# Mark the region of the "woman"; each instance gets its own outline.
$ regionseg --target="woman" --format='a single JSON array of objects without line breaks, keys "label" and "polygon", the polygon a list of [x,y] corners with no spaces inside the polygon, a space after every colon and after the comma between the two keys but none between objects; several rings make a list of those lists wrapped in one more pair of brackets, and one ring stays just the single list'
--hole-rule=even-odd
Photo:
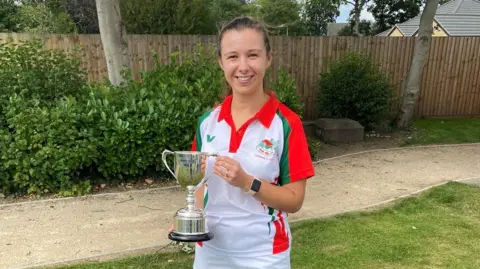
[{"label": "woman", "polygon": [[277,99],[274,93],[263,88],[263,78],[272,61],[272,55],[269,38],[266,30],[258,21],[245,17],[234,19],[221,30],[218,40],[218,62],[224,72],[229,91],[228,95],[221,104],[206,113],[200,118],[192,147],[194,151],[217,152],[222,156],[208,159],[207,174],[214,173],[207,183],[196,192],[198,205],[205,210],[208,229],[215,235],[211,241],[197,242],[194,267],[199,269],[230,268],[290,268],[290,250],[292,239],[286,213],[296,213],[303,205],[306,183],[306,179],[314,175],[314,170],[300,118]]}]

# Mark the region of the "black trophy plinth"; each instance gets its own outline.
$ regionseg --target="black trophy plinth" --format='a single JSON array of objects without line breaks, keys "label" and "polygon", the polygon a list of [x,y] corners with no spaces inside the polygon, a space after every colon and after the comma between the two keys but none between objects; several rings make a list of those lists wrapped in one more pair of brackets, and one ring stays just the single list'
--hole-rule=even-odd
[{"label": "black trophy plinth", "polygon": [[214,236],[213,233],[209,232],[204,234],[199,234],[189,235],[181,234],[174,232],[170,232],[172,233],[169,233],[168,237],[170,240],[184,242],[200,242],[207,241],[211,240]]}]

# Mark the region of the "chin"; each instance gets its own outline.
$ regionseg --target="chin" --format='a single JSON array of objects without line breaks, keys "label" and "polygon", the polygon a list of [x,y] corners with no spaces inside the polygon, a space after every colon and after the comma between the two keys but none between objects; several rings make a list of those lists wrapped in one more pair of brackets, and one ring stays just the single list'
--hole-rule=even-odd
[{"label": "chin", "polygon": [[235,92],[242,95],[252,95],[259,91],[258,89],[260,89],[259,85],[245,86],[238,86],[238,85],[232,90]]}]

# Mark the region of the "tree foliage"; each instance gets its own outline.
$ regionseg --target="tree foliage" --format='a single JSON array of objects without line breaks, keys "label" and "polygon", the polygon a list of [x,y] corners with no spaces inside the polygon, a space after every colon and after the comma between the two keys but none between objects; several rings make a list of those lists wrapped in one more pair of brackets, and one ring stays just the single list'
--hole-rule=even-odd
[{"label": "tree foliage", "polygon": [[14,0],[1,0],[0,3],[0,32],[14,32],[18,30],[18,6],[16,5]]},{"label": "tree foliage", "polygon": [[386,0],[373,0],[373,3],[369,6],[367,10],[371,12],[376,22],[376,26],[374,30],[374,34],[382,32],[392,27],[397,24],[402,23],[416,16],[420,13],[420,8],[422,4],[422,0],[400,0],[396,1]]},{"label": "tree foliage", "polygon": [[[217,34],[221,26],[235,17],[246,15],[261,19],[267,24],[271,35],[325,35],[328,22],[334,22],[339,15],[339,5],[351,0],[204,0],[120,0],[120,9],[122,13],[122,18],[128,34]],[[7,31],[45,33],[62,33],[99,34],[99,27],[95,0],[3,0],[0,4],[0,30]],[[362,2],[367,0],[354,0]]]},{"label": "tree foliage", "polygon": [[351,21],[353,25],[352,26],[353,35],[359,35],[359,27],[361,19],[360,20],[361,12],[363,11],[367,4],[370,0],[342,0],[343,5],[344,4],[349,4],[353,6],[353,7],[350,13],[350,21]]},{"label": "tree foliage", "polygon": [[65,12],[60,12],[56,13],[51,10],[45,3],[41,3],[39,4],[31,4],[21,5],[19,11],[19,15],[18,19],[20,27],[23,31],[32,33],[41,34],[47,33],[54,34],[63,34],[72,33],[76,32],[76,26],[74,22],[69,15]]},{"label": "tree foliage", "polygon": [[272,35],[301,35],[305,33],[300,15],[301,5],[295,0],[257,0],[251,3],[252,6],[251,15],[260,19],[266,23],[271,34]]},{"label": "tree foliage", "polygon": [[[373,23],[370,21],[365,20],[361,20],[359,24],[358,31],[358,35],[365,36],[367,36],[372,35],[372,31],[373,27],[375,27]],[[338,33],[339,36],[356,36],[353,29],[354,25],[354,21],[350,20],[348,25],[347,25],[341,29]]]},{"label": "tree foliage", "polygon": [[327,24],[330,22],[335,22],[336,18],[340,15],[339,8],[340,4],[340,0],[306,0],[304,8],[304,23],[306,30],[309,35],[313,35],[318,36],[327,34]]}]

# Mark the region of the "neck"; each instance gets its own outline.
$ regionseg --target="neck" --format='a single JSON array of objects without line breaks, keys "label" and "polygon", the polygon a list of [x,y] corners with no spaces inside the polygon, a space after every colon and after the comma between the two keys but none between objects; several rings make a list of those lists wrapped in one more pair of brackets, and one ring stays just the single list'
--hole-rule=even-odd
[{"label": "neck", "polygon": [[263,90],[261,91],[257,91],[253,94],[251,95],[247,95],[233,94],[232,104],[231,105],[233,110],[241,111],[247,113],[254,114],[259,111],[268,99],[269,97],[267,93],[266,94]]}]

